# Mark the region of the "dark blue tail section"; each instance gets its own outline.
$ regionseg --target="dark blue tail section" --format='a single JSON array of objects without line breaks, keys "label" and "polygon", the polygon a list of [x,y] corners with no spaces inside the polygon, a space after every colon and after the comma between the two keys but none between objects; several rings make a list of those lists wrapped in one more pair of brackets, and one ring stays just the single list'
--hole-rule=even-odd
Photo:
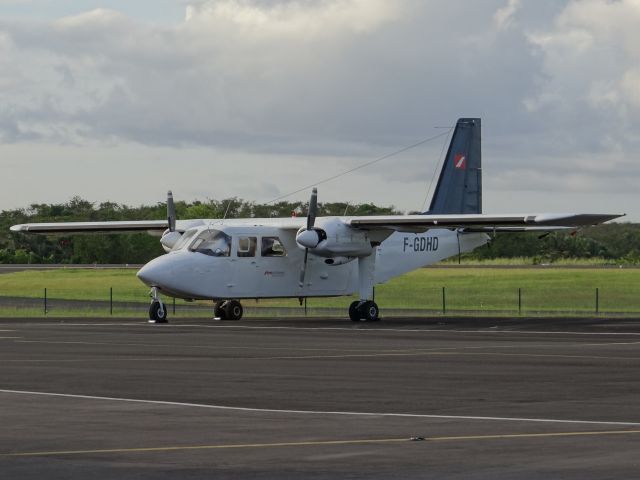
[{"label": "dark blue tail section", "polygon": [[482,180],[481,157],[481,120],[477,118],[461,118],[457,122],[432,200],[429,210],[426,214],[477,214],[482,213]]}]

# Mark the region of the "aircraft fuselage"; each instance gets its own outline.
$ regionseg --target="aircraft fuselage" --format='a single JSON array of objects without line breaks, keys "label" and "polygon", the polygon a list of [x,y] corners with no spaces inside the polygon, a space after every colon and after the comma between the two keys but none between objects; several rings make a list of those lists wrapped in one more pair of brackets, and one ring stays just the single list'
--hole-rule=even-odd
[{"label": "aircraft fuselage", "polygon": [[[250,225],[224,224],[197,228],[188,241],[179,248],[151,261],[139,271],[138,276],[145,283],[171,296],[188,299],[228,299],[341,296],[350,295],[359,291],[357,258],[342,257],[330,258],[310,254],[304,283],[300,287],[299,280],[300,265],[303,261],[304,251],[296,242],[294,230],[262,225]],[[378,284],[410,271],[474,249],[488,242],[489,237],[482,233],[462,234],[446,229],[433,229],[423,233],[392,233],[375,248],[374,280]],[[196,244],[202,232],[223,241],[212,250],[199,251]],[[282,244],[276,253],[264,247],[274,239]]]}]

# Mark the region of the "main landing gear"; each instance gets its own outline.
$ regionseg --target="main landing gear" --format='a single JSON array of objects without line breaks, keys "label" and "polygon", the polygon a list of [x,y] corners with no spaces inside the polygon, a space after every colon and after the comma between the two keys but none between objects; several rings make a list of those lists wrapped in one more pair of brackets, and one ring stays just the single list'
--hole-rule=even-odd
[{"label": "main landing gear", "polygon": [[241,304],[238,300],[223,300],[216,302],[214,308],[214,315],[215,319],[224,320],[241,320],[243,313],[243,308]]},{"label": "main landing gear", "polygon": [[379,309],[376,303],[372,301],[366,300],[361,300],[352,302],[349,308],[349,316],[351,320],[355,322],[359,321],[363,319],[371,322],[379,320]]},{"label": "main landing gear", "polygon": [[149,309],[149,323],[168,323],[167,318],[167,311],[166,304],[163,303],[158,292],[157,287],[152,287],[150,294],[152,300]]},{"label": "main landing gear", "polygon": [[373,288],[375,281],[375,263],[377,255],[377,245],[371,254],[367,256],[358,258],[358,274],[359,292],[360,300],[352,302],[349,308],[349,316],[352,321],[356,322],[364,319],[365,321],[374,322],[379,320],[379,309],[376,303],[368,299],[373,298]]}]

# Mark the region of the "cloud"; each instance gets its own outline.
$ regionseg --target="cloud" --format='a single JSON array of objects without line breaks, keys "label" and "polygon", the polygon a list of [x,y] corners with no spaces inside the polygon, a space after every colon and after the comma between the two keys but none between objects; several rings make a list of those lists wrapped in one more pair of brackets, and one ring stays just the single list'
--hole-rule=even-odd
[{"label": "cloud", "polygon": [[572,119],[586,118],[604,127],[612,121],[622,136],[630,133],[629,128],[640,119],[640,106],[637,88],[640,36],[637,26],[640,21],[640,4],[635,0],[621,0],[613,2],[598,0],[571,1],[560,15],[556,17],[551,28],[528,34],[529,41],[543,61],[543,67],[539,75],[539,88],[535,95],[524,101],[531,112],[543,110],[565,121]]},{"label": "cloud", "polygon": [[293,37],[298,41],[317,36],[327,38],[336,33],[362,33],[371,32],[399,17],[405,2],[401,1],[393,2],[382,0],[346,0],[342,1],[326,0],[315,2],[286,2],[267,5],[235,0],[217,0],[188,5],[186,11],[186,22],[208,29],[219,28],[228,28],[234,32],[238,29],[252,37],[265,38]]},{"label": "cloud", "polygon": [[[267,3],[227,0],[190,5],[185,23],[173,26],[140,24],[114,11],[100,9],[51,22],[5,23],[0,29],[12,41],[12,69],[3,69],[0,78],[5,82],[12,78],[19,86],[1,98],[26,135],[37,134],[47,141],[62,141],[59,129],[33,129],[26,119],[39,110],[43,124],[81,124],[90,138],[118,138],[150,144],[223,144],[270,150],[305,142],[326,144],[376,142],[391,146],[419,137],[432,123],[427,112],[462,110],[463,99],[458,100],[453,91],[481,74],[497,76],[483,67],[483,59],[476,56],[477,48],[464,43],[468,36],[483,32],[471,21],[455,21],[463,33],[454,35],[441,17],[455,18],[475,7],[459,8],[449,12],[441,2],[362,0],[340,1]],[[426,38],[448,38],[451,50],[434,43],[425,48]],[[430,99],[433,90],[445,91],[441,99]],[[447,64],[451,54],[459,61]],[[448,114],[440,117],[447,120],[455,118]]]},{"label": "cloud", "polygon": [[521,5],[521,0],[508,0],[507,4],[503,7],[497,10],[494,14],[493,19],[497,28],[502,29],[506,28],[512,24],[515,15]]},{"label": "cloud", "polygon": [[[505,191],[558,188],[578,194],[587,190],[613,192],[639,172],[629,161],[640,140],[636,127],[640,113],[639,10],[637,1],[524,2],[515,0],[472,2],[441,0],[193,0],[186,3],[184,20],[173,24],[137,20],[112,9],[100,8],[69,17],[37,21],[0,20],[0,143],[0,149],[21,145],[62,146],[58,152],[86,149],[87,156],[108,157],[122,151],[134,151],[143,158],[176,158],[163,164],[164,176],[180,168],[216,171],[215,180],[194,179],[193,192],[206,192],[214,181],[229,187],[225,192],[249,198],[257,191],[285,192],[434,135],[433,126],[452,125],[459,116],[482,116],[486,197]],[[351,176],[332,191],[360,192],[354,185],[389,185],[401,192],[400,208],[417,209],[441,149],[439,141]],[[137,185],[154,176],[147,162],[128,163]],[[264,161],[275,167],[264,179]],[[242,159],[242,173],[238,168],[229,158]]]}]

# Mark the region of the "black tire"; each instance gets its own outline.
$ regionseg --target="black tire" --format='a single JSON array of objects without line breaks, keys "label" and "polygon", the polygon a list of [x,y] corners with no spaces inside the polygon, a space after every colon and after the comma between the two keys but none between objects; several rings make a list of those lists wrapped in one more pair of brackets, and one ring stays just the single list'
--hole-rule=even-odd
[{"label": "black tire", "polygon": [[225,303],[227,304],[224,306],[225,316],[227,320],[241,320],[243,313],[243,308],[240,302],[236,300],[231,300]]},{"label": "black tire", "polygon": [[372,322],[379,320],[379,309],[376,303],[372,301],[366,301],[361,305],[359,309],[361,317],[365,319],[365,321]]},{"label": "black tire", "polygon": [[359,322],[361,318],[358,306],[360,303],[359,301],[355,301],[350,304],[349,309],[349,316],[352,322]]},{"label": "black tire", "polygon": [[220,301],[215,303],[214,310],[214,316],[215,318],[219,318],[220,320],[224,320],[226,319],[226,315],[225,306],[226,301]]},{"label": "black tire", "polygon": [[160,302],[155,301],[150,304],[149,310],[149,319],[158,323],[167,323],[167,310],[166,306],[163,302],[162,304],[163,315],[160,315]]}]

